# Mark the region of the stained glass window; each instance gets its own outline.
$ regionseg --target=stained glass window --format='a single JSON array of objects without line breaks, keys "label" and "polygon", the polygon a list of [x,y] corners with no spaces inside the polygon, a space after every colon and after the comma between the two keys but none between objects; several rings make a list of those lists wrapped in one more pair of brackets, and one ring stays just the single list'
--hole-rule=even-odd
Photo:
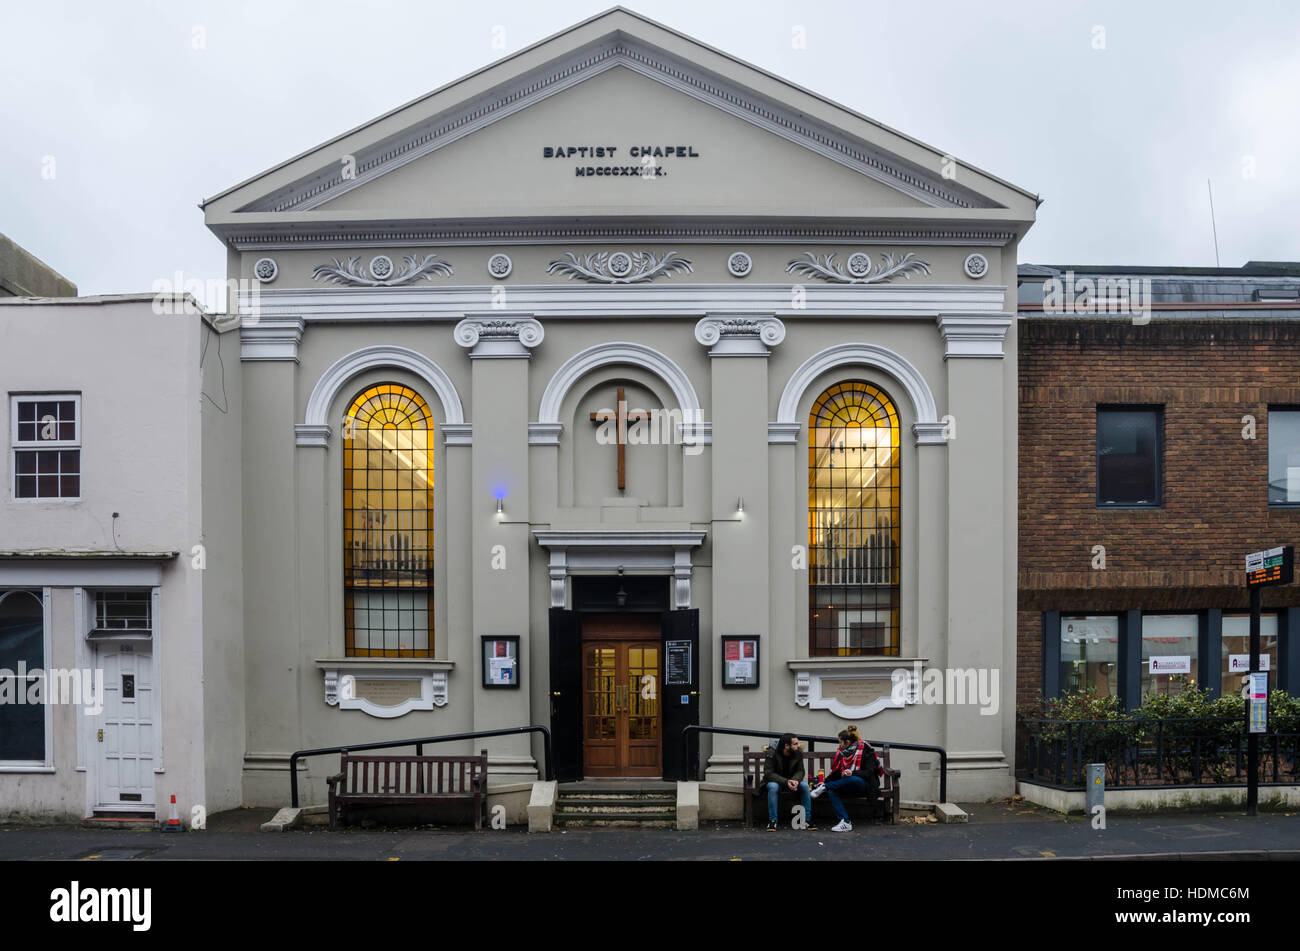
[{"label": "stained glass window", "polygon": [[351,656],[434,657],[434,499],[433,425],[427,404],[415,391],[397,384],[382,384],[366,390],[353,401],[344,420],[344,545],[346,655]]},{"label": "stained glass window", "polygon": [[883,391],[866,382],[844,382],[830,387],[814,402],[809,421],[809,656],[899,655],[900,518],[899,419],[893,403]]}]

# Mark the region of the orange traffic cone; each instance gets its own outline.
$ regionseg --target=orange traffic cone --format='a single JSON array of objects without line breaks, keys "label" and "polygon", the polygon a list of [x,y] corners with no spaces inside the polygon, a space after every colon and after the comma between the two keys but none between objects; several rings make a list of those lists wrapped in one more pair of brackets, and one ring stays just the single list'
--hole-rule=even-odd
[{"label": "orange traffic cone", "polygon": [[170,798],[170,815],[168,820],[162,831],[167,832],[180,832],[184,831],[180,822],[176,802],[176,797],[173,793]]}]

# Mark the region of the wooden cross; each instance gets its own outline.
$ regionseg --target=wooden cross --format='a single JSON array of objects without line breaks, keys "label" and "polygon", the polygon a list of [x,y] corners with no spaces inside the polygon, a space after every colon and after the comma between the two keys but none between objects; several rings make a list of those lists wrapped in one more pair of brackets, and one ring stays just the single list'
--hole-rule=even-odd
[{"label": "wooden cross", "polygon": [[616,392],[617,402],[617,410],[614,414],[607,411],[589,413],[592,424],[601,425],[611,420],[616,420],[617,464],[618,488],[620,492],[625,491],[627,430],[627,425],[629,421],[634,423],[650,419],[650,413],[638,412],[628,413],[624,387],[618,387]]}]

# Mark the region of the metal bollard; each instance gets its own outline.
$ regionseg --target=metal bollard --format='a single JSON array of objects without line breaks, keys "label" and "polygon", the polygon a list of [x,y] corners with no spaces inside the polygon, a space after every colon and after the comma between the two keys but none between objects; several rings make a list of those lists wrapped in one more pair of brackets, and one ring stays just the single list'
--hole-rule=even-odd
[{"label": "metal bollard", "polygon": [[1099,805],[1104,806],[1105,787],[1104,783],[1105,775],[1105,763],[1091,763],[1086,766],[1085,810],[1088,816],[1094,815],[1095,807]]}]

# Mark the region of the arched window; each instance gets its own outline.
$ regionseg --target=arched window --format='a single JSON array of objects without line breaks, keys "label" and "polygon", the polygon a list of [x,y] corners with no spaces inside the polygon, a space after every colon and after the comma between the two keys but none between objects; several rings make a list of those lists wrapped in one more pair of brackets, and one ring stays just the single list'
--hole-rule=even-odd
[{"label": "arched window", "polygon": [[856,381],[836,384],[824,392],[813,405],[809,422],[809,656],[899,655],[900,513],[899,445],[901,436],[897,411],[887,394],[871,384]]},{"label": "arched window", "polygon": [[384,384],[369,388],[352,402],[344,422],[344,546],[346,652],[348,656],[432,657],[434,652],[434,482],[432,422],[427,404],[416,392],[398,384]]},{"label": "arched window", "polygon": [[44,697],[49,682],[44,682],[42,671],[46,666],[43,605],[39,592],[20,590],[0,590],[0,697],[6,699],[0,701],[0,762],[19,764],[43,763],[47,761],[48,743]]}]

